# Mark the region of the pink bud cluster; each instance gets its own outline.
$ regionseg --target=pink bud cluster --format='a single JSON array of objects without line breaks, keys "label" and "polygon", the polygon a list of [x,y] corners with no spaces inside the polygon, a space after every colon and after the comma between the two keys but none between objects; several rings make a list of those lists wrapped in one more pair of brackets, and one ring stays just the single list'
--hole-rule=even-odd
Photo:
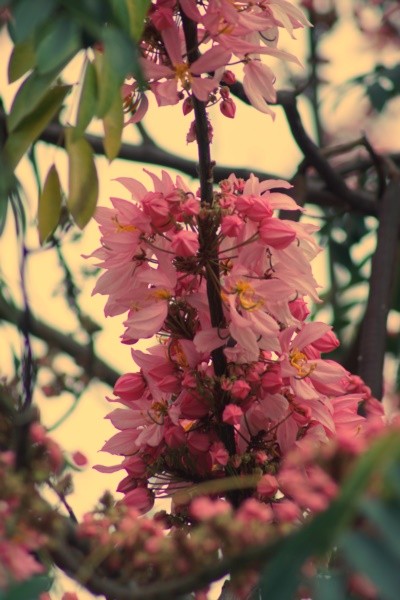
[{"label": "pink bud cluster", "polygon": [[[243,86],[250,101],[258,110],[274,116],[267,103],[277,100],[274,88],[275,77],[270,67],[262,62],[262,56],[268,56],[298,63],[297,57],[277,48],[280,29],[284,29],[293,37],[293,30],[310,24],[302,12],[286,0],[266,0],[262,2],[246,2],[182,0],[156,0],[151,6],[139,46],[141,54],[141,64],[148,88],[154,95],[159,106],[182,104],[184,115],[191,111],[194,97],[210,106],[219,102],[222,114],[230,118],[235,116],[235,105],[229,94],[229,85],[235,81],[235,75],[232,70],[237,70],[237,64],[243,67]],[[122,92],[125,110],[130,116],[127,123],[138,123],[148,110],[148,97],[137,81],[125,83]],[[198,27],[199,57],[189,63],[182,22],[184,18],[191,19]]]},{"label": "pink bud cluster", "polygon": [[[123,405],[107,415],[118,431],[102,449],[125,458],[120,465],[96,468],[103,472],[123,470],[127,473],[117,489],[124,494],[124,502],[145,513],[152,507],[154,499],[206,480],[245,475],[263,477],[264,484],[280,472],[282,461],[289,451],[311,441],[322,444],[335,437],[356,438],[367,422],[356,410],[366,396],[362,388],[356,390],[348,373],[338,364],[321,356],[339,345],[328,324],[307,321],[307,297],[319,301],[309,261],[320,251],[313,237],[314,225],[278,219],[277,210],[300,210],[292,199],[281,191],[292,187],[281,179],[261,182],[252,175],[246,182],[232,175],[215,190],[212,206],[201,204],[199,197],[192,193],[180,177],[174,181],[165,171],[160,178],[149,172],[154,189],[150,191],[137,181],[125,177],[119,180],[132,195],[131,201],[112,197],[113,208],[99,208],[96,216],[101,232],[101,247],[93,253],[104,270],[93,291],[107,296],[106,315],[127,314],[122,342],[135,345],[138,340],[157,336],[157,343],[146,350],[132,348],[132,358],[139,371],[125,374],[116,383],[111,401]],[[270,504],[275,519],[285,521],[296,518],[307,507],[320,511],[333,495],[333,487],[315,492],[313,487],[319,473],[302,471],[293,480],[299,490],[305,477],[304,494],[296,493],[293,486],[279,480],[269,493],[254,488],[241,499],[253,494]],[[219,295],[223,317],[220,327],[212,326],[207,286],[210,276]],[[215,352],[226,364],[223,374],[216,375],[214,365]],[[210,273],[211,265],[218,264],[218,278]],[[292,504],[282,504],[282,496]]]},{"label": "pink bud cluster", "polygon": [[14,471],[15,463],[15,455],[12,451],[0,452],[0,477],[1,481],[0,492],[0,590],[7,588],[11,583],[23,581],[44,571],[44,567],[35,557],[33,552],[41,548],[46,541],[46,537],[37,531],[30,521],[34,520],[27,510],[28,505],[24,496],[27,492],[27,488],[18,474]]}]

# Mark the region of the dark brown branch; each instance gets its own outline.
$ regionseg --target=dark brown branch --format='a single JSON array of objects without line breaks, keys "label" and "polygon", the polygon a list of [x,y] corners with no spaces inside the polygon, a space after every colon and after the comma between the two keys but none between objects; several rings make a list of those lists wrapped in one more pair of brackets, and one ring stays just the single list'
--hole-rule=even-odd
[{"label": "dark brown branch", "polygon": [[[62,333],[39,320],[31,316],[29,324],[29,333],[34,336],[46,342],[50,348],[54,348],[71,356],[75,361],[78,366],[82,367],[89,376],[97,378],[113,387],[120,374],[102,360],[93,354],[91,347],[80,344],[73,339],[70,335]],[[24,317],[23,311],[12,306],[5,301],[0,294],[0,319],[13,324],[19,327]]]},{"label": "dark brown branch", "polygon": [[[315,168],[331,193],[339,197],[343,205],[347,204],[354,209],[372,215],[377,216],[378,212],[378,207],[376,203],[369,195],[359,191],[356,192],[348,188],[342,177],[335,171],[328,161],[323,155],[318,147],[307,134],[302,123],[297,107],[296,93],[281,90],[278,95],[276,104],[282,106],[285,112],[293,137],[309,163]],[[243,86],[239,83],[235,83],[231,88],[232,92],[245,103],[249,104],[249,101],[244,91]]]},{"label": "dark brown branch", "polygon": [[310,164],[312,164],[326,184],[329,190],[339,196],[343,201],[354,209],[369,212],[369,214],[377,215],[378,209],[376,203],[359,191],[356,192],[348,188],[342,177],[337,174],[333,168],[320,151],[317,145],[314,143],[305,130],[298,111],[296,98],[293,92],[280,92],[278,96],[278,103],[281,104],[284,110],[292,133],[295,140]]},{"label": "dark brown branch", "polygon": [[372,259],[369,293],[367,307],[362,326],[359,361],[359,374],[371,389],[373,394],[376,398],[381,399],[382,395],[383,368],[386,344],[386,325],[387,317],[390,306],[390,300],[398,241],[398,235],[400,223],[400,176],[396,175],[388,186],[382,199],[379,226],[377,236],[377,247]]},{"label": "dark brown branch", "polygon": [[[192,93],[192,98],[195,116],[195,122],[196,140],[198,148],[199,165],[198,169],[200,182],[202,214],[199,215],[198,223],[199,235],[199,255],[204,264],[206,272],[206,289],[211,323],[213,327],[222,328],[225,322],[221,296],[220,270],[218,257],[217,236],[218,223],[212,210],[214,200],[213,183],[213,172],[214,164],[211,159],[209,136],[209,127],[206,109],[206,103],[201,101]],[[220,419],[220,431],[221,437],[231,457],[236,453],[236,446],[233,426],[222,422],[222,414],[224,407],[223,393],[217,380],[214,390],[216,403]],[[200,57],[197,39],[197,24],[188,18],[185,13],[181,10],[182,23],[187,51],[188,62],[191,64]],[[222,346],[213,350],[211,354],[214,371],[218,378],[226,373],[227,363]],[[239,500],[237,492],[232,492],[228,496],[234,506],[238,506]]]},{"label": "dark brown branch", "polygon": [[[130,161],[156,165],[174,169],[194,178],[198,178],[198,168],[195,162],[169,152],[159,147],[147,136],[141,144],[135,145],[128,143],[122,143],[118,158]],[[343,200],[332,192],[324,189],[323,182],[313,177],[307,177],[307,186],[304,203],[326,206],[343,207]],[[282,175],[254,169],[216,165],[213,170],[215,182],[228,178],[233,171],[237,177],[247,179],[251,172],[261,180],[282,178]],[[58,123],[52,122],[42,133],[38,141],[59,146],[64,146],[64,128]],[[373,166],[368,158],[352,162],[338,168],[338,174],[343,175],[367,169]],[[101,137],[90,134],[85,134],[96,155],[104,155],[104,149]],[[369,199],[371,206],[375,209],[372,196],[365,192],[365,197]],[[0,126],[5,120],[5,115],[0,110]],[[400,155],[394,155],[393,159],[400,164]],[[365,214],[373,214],[368,210],[364,210]]]},{"label": "dark brown branch", "polygon": [[[212,327],[223,327],[224,317],[221,297],[220,280],[220,274],[216,243],[217,232],[213,217],[206,212],[204,217],[200,216],[199,221],[200,254],[204,256],[208,273],[206,277],[207,283],[207,293]],[[213,169],[214,165],[211,160],[207,113],[205,104],[192,95],[195,118],[196,139],[198,148],[199,164],[198,168],[199,174],[202,206],[207,209],[213,206]],[[188,54],[189,65],[199,58],[200,54],[197,43],[197,24],[189,19],[182,10],[182,22]],[[212,351],[214,369],[217,376],[224,375],[226,368],[226,361],[222,347]]]}]

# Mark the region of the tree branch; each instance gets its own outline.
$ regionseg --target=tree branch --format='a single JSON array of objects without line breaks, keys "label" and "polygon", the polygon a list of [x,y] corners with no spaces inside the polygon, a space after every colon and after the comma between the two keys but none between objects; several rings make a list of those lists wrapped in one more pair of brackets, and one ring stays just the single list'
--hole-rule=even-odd
[{"label": "tree branch", "polygon": [[[46,342],[50,348],[54,348],[69,355],[74,359],[78,366],[82,367],[89,376],[97,378],[109,385],[113,387],[120,374],[106,363],[94,354],[91,347],[80,344],[73,339],[70,335],[64,334],[35,318],[31,315],[29,323],[29,333],[34,336]],[[24,317],[23,311],[7,303],[4,298],[0,294],[0,319],[6,321],[19,327],[23,321]]]},{"label": "tree branch", "polygon": [[382,199],[379,226],[377,236],[377,247],[372,259],[369,293],[366,311],[362,327],[360,346],[360,354],[358,359],[359,367],[359,374],[371,389],[374,397],[381,399],[382,393],[383,368],[386,344],[386,337],[387,331],[386,324],[390,303],[392,283],[395,267],[395,260],[398,242],[398,235],[400,223],[400,174],[396,175],[389,184]]},{"label": "tree branch", "polygon": [[[174,169],[194,178],[198,178],[198,169],[195,162],[169,152],[156,145],[152,139],[147,135],[146,140],[137,145],[122,143],[118,158],[125,160],[161,166]],[[343,199],[331,191],[324,188],[324,182],[317,177],[310,176],[306,178],[307,186],[303,203],[324,206],[343,207]],[[261,180],[282,178],[282,175],[265,171],[240,167],[215,165],[213,170],[215,182],[218,182],[229,177],[230,173],[235,173],[237,177],[247,179],[252,173]],[[64,128],[59,123],[53,122],[41,134],[38,141],[58,146],[64,146]],[[369,158],[365,158],[350,162],[337,169],[337,174],[343,176],[359,171],[364,171],[374,165]],[[104,155],[104,149],[101,137],[91,134],[85,134],[96,155]],[[375,214],[376,207],[372,195],[364,193],[365,197],[368,201],[364,210],[358,209],[366,214]],[[400,155],[396,154],[391,157],[396,163],[400,163]],[[0,125],[5,122],[5,115],[0,110]],[[241,99],[248,103],[243,91],[243,97],[237,94]],[[286,193],[291,194],[290,190],[281,190]]]},{"label": "tree branch", "polygon": [[[282,106],[284,110],[293,136],[297,144],[310,164],[316,169],[320,176],[327,186],[330,192],[339,197],[343,203],[347,204],[354,209],[375,216],[378,214],[378,207],[376,203],[369,195],[362,192],[356,192],[348,188],[342,177],[336,172],[320,151],[318,147],[307,134],[302,123],[297,107],[296,96],[294,92],[284,91],[280,91],[278,95],[276,104]],[[230,87],[234,95],[246,103],[250,104],[242,86],[240,83],[236,83]]]},{"label": "tree branch", "polygon": [[[207,296],[211,323],[213,327],[222,328],[225,323],[221,294],[220,268],[218,252],[217,233],[219,222],[212,210],[214,201],[213,180],[213,172],[214,164],[211,159],[209,136],[209,127],[206,109],[206,103],[199,100],[193,93],[192,98],[195,116],[195,127],[199,161],[199,173],[202,210],[198,219],[199,241],[199,256],[205,267]],[[219,381],[214,384],[215,403],[219,416],[221,438],[230,456],[236,454],[236,446],[233,426],[222,421],[222,413],[224,409],[224,396]],[[200,57],[197,39],[197,24],[187,17],[185,13],[181,10],[182,23],[185,39],[189,64],[191,64]],[[222,346],[213,350],[211,354],[214,371],[217,377],[225,376],[227,368],[227,363]],[[239,497],[236,491],[227,495],[235,507],[239,504]]]}]

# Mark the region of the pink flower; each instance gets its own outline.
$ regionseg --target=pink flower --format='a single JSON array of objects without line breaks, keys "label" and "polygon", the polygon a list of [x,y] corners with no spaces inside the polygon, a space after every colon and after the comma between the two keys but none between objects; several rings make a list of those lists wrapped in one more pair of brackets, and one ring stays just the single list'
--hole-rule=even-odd
[{"label": "pink flower", "polygon": [[273,475],[267,474],[263,475],[257,485],[257,491],[260,495],[265,496],[269,498],[274,497],[279,488],[277,479]]},{"label": "pink flower", "polygon": [[245,523],[252,521],[268,523],[273,520],[273,513],[270,507],[258,501],[254,498],[249,498],[243,502],[237,512],[236,517],[241,521]]},{"label": "pink flower", "polygon": [[114,394],[118,396],[122,400],[129,402],[141,399],[146,389],[146,383],[141,373],[127,373],[119,377],[114,387]]},{"label": "pink flower", "polygon": [[229,454],[226,448],[222,442],[218,441],[213,443],[209,450],[214,464],[225,466],[229,463]]},{"label": "pink flower", "polygon": [[146,513],[153,507],[154,503],[154,493],[145,486],[138,486],[138,487],[126,493],[122,501],[122,503],[130,507],[134,507],[141,513]]},{"label": "pink flower", "polygon": [[[149,60],[142,60],[142,66],[146,76],[151,82],[150,86],[155,95],[159,105],[175,104],[179,101],[178,90],[178,82],[183,90],[190,90],[200,101],[207,102],[210,94],[218,85],[219,79],[200,76],[204,73],[213,72],[227,64],[232,52],[216,44],[190,65],[182,57],[179,31],[175,23],[170,27],[164,28],[161,32],[162,39],[170,59],[172,66],[160,65],[153,63]],[[167,81],[159,82],[160,78]]]},{"label": "pink flower", "polygon": [[246,94],[252,105],[260,111],[269,115],[275,119],[275,113],[269,107],[267,103],[276,103],[276,92],[274,88],[275,77],[271,69],[266,65],[257,60],[251,60],[244,65],[244,73],[243,86]]},{"label": "pink flower", "polygon": [[171,245],[171,250],[177,255],[186,257],[191,256],[195,256],[199,248],[199,244],[198,237],[197,233],[190,231],[185,230],[181,230],[174,234]]},{"label": "pink flower", "polygon": [[190,505],[190,514],[196,519],[200,521],[204,521],[212,519],[221,515],[225,515],[231,513],[232,509],[229,503],[222,500],[212,500],[206,497],[200,497],[193,500]]},{"label": "pink flower", "polygon": [[222,218],[221,227],[221,233],[226,236],[230,237],[234,237],[238,236],[244,227],[244,223],[242,219],[237,215],[233,214],[231,215],[227,215]]},{"label": "pink flower", "polygon": [[278,522],[292,522],[298,520],[301,516],[301,512],[299,507],[293,502],[289,500],[284,500],[277,503],[272,504],[273,512],[275,517]]},{"label": "pink flower", "polygon": [[274,248],[281,249],[285,248],[291,244],[296,238],[296,233],[290,225],[280,219],[274,218],[267,218],[262,220],[259,230],[260,239],[267,244]]},{"label": "pink flower", "polygon": [[239,406],[232,404],[228,404],[224,409],[222,417],[223,421],[231,425],[238,425],[240,422],[243,415],[243,411]]},{"label": "pink flower", "polygon": [[246,381],[239,379],[235,381],[234,381],[230,389],[231,395],[238,399],[243,400],[247,397],[252,388],[250,386]]}]

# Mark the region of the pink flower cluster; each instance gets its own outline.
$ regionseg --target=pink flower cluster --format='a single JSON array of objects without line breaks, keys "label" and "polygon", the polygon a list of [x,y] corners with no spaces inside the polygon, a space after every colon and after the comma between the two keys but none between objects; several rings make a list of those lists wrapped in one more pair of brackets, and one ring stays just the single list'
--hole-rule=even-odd
[{"label": "pink flower cluster", "polygon": [[[233,119],[235,113],[235,105],[229,94],[229,85],[235,81],[235,65],[243,65],[243,85],[250,102],[260,111],[274,116],[267,103],[276,101],[276,93],[274,87],[275,77],[270,67],[262,62],[261,56],[269,56],[298,63],[295,56],[277,48],[280,29],[284,29],[293,37],[293,30],[310,24],[300,10],[287,0],[264,0],[260,2],[232,2],[228,0],[209,1],[185,0],[157,0],[152,3],[140,45],[142,67],[148,88],[154,95],[159,106],[174,105],[182,101],[184,115],[191,111],[193,96],[209,105],[219,102],[222,114]],[[144,91],[137,82],[133,81],[125,84],[122,91],[125,109],[130,115],[128,122],[136,123],[142,119],[148,109],[148,100]],[[196,60],[189,64],[182,24],[182,15],[196,23],[198,27],[198,43],[202,53]]]},{"label": "pink flower cluster", "polygon": [[[246,182],[232,175],[215,190],[212,206],[203,206],[179,176],[174,182],[165,171],[160,178],[149,172],[154,187],[150,191],[137,181],[125,177],[119,180],[132,195],[132,201],[112,197],[113,208],[99,208],[96,216],[101,232],[101,247],[92,253],[104,270],[93,291],[108,296],[105,315],[127,314],[122,342],[134,345],[138,340],[157,336],[157,343],[146,350],[132,348],[132,357],[139,371],[125,374],[115,384],[113,401],[122,404],[107,416],[118,431],[102,449],[125,459],[114,467],[96,467],[103,472],[127,471],[117,490],[124,493],[124,502],[144,512],[151,508],[156,496],[169,495],[183,487],[206,480],[238,475],[276,476],[286,453],[295,447],[308,442],[324,443],[337,436],[355,438],[364,427],[367,419],[357,414],[358,405],[367,397],[364,389],[355,387],[348,373],[338,364],[321,356],[339,345],[329,325],[307,321],[307,298],[319,301],[310,263],[319,250],[313,236],[316,228],[308,224],[278,219],[277,210],[300,210],[293,200],[281,191],[291,186],[280,179],[261,182],[252,175]],[[276,507],[275,517],[284,520],[304,509],[307,501],[293,493],[293,486],[278,483],[271,493],[251,491]],[[219,294],[223,316],[220,327],[212,327],[207,285],[210,278]],[[313,490],[308,496],[314,509],[325,506],[332,490],[316,499]],[[226,364],[223,374],[216,376],[214,367],[215,352]],[[282,494],[296,504],[297,510],[282,510]],[[219,275],[210,269],[217,264]]]},{"label": "pink flower cluster", "polygon": [[21,482],[13,470],[15,459],[14,452],[9,451],[0,453],[0,475],[2,483],[0,494],[0,590],[8,587],[10,583],[23,581],[44,571],[44,567],[35,558],[33,552],[41,548],[46,540],[45,536],[39,533],[29,524],[24,504],[20,496]]}]

